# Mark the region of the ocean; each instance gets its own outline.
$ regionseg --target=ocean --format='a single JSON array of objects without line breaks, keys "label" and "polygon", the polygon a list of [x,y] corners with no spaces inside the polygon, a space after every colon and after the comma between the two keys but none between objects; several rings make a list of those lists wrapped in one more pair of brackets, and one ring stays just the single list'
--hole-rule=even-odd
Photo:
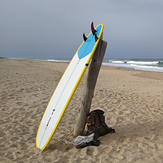
[{"label": "ocean", "polygon": [[161,72],[163,73],[163,59],[106,59],[103,61],[103,65],[108,66],[112,66],[121,67],[126,69],[130,69],[144,71]]},{"label": "ocean", "polygon": [[[121,67],[122,69],[135,70],[143,71],[158,72],[162,72],[163,74],[163,59],[104,59],[102,65],[105,66],[110,66]],[[70,62],[71,59],[49,59],[46,61],[59,62]]]}]

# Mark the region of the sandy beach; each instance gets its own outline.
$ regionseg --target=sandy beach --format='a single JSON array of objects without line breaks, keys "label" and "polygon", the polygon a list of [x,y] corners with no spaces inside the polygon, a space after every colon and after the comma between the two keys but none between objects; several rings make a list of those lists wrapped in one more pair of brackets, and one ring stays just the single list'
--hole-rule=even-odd
[{"label": "sandy beach", "polygon": [[74,140],[73,133],[75,120],[79,110],[78,109],[82,95],[83,87],[87,74],[87,70],[81,81],[62,119],[52,139],[46,149],[42,151],[36,148],[35,144],[36,134],[40,121],[52,94],[68,64],[69,63],[62,63],[27,60],[21,60],[0,58],[0,163],[45,163],[49,162],[60,163],[96,163],[163,163],[163,73],[159,73],[136,71],[121,70],[120,68],[102,66],[100,71],[95,90],[91,110],[100,109],[104,111],[107,125],[115,129],[116,133],[112,134],[108,134],[99,138],[101,144],[97,147],[91,146],[80,149],[74,148],[76,147],[67,143],[71,140]]}]

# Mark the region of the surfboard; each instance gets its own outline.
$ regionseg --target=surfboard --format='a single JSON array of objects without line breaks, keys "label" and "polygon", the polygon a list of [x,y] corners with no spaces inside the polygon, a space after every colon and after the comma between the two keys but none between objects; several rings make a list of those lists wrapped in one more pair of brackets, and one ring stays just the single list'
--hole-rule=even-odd
[{"label": "surfboard", "polygon": [[94,28],[92,28],[93,22],[91,25],[91,29],[93,29],[93,30],[84,40],[78,49],[75,54],[61,78],[49,102],[41,120],[37,133],[36,138],[36,147],[42,150],[44,150],[50,141],[60,122],[68,106],[70,101],[83,75],[88,66],[91,59],[96,49],[103,32],[103,24],[100,24]]}]

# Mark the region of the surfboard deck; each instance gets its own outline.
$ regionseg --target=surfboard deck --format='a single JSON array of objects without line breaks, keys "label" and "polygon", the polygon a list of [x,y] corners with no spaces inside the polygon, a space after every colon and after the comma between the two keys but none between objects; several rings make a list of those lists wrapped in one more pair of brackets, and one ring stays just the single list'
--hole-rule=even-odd
[{"label": "surfboard deck", "polygon": [[103,30],[103,24],[99,24],[99,25],[95,27],[96,33],[97,38],[98,36],[98,40],[95,41],[95,37],[91,31],[89,35],[88,34],[86,41],[83,41],[82,43],[75,54],[61,78],[50,100],[44,113],[37,132],[36,139],[36,147],[42,150],[44,150],[50,141],[59,124],[68,105],[86,69],[96,49],[102,34]]}]

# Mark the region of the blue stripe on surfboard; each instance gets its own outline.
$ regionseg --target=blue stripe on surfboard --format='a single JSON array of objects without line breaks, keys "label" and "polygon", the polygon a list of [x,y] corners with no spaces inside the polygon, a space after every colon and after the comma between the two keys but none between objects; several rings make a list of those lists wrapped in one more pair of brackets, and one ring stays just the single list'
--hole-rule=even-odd
[{"label": "blue stripe on surfboard", "polygon": [[[83,44],[78,51],[78,58],[81,59],[85,57],[89,54],[90,54],[93,49],[96,42],[95,41],[95,36],[93,36],[92,32],[87,39]],[[102,26],[100,25],[96,28],[94,29],[97,30],[97,38],[99,36]]]}]

